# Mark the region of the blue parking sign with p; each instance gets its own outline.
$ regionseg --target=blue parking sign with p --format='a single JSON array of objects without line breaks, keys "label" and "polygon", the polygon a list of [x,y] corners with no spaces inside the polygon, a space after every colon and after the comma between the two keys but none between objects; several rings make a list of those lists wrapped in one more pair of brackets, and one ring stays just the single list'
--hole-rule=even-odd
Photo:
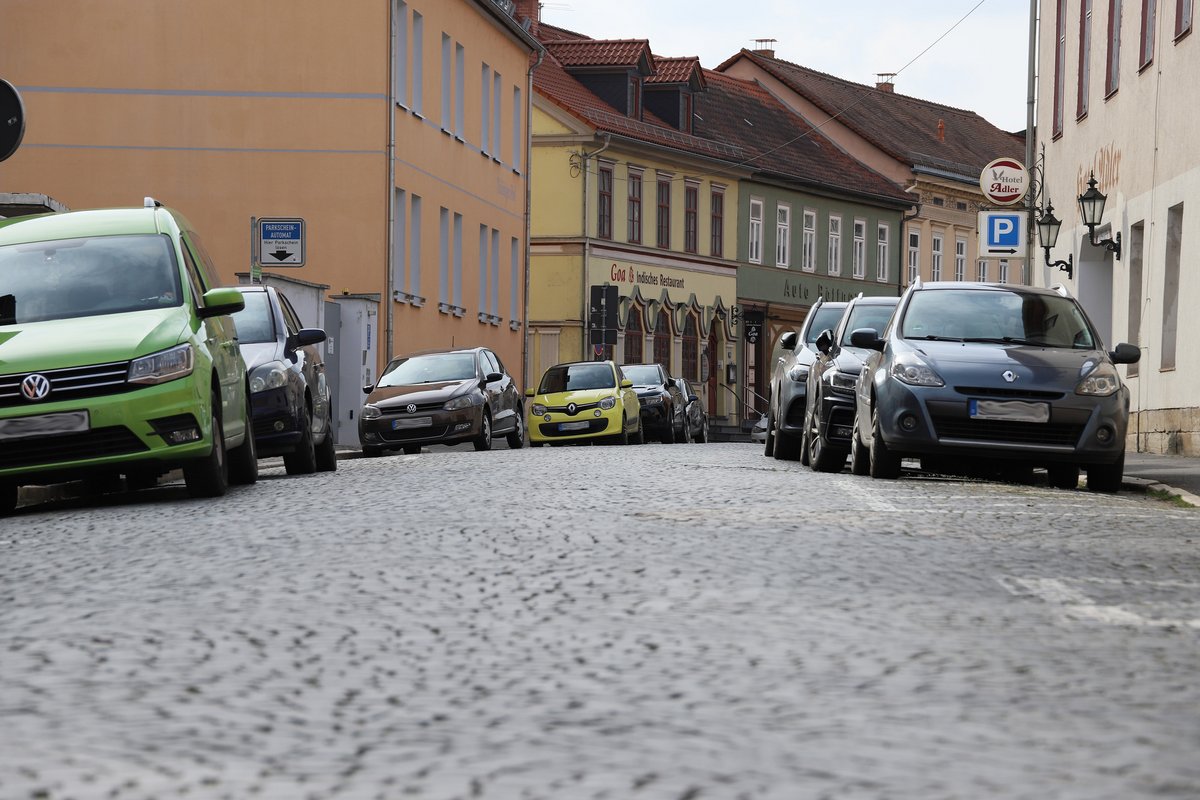
[{"label": "blue parking sign with p", "polygon": [[1016,214],[1009,215],[994,215],[989,220],[989,228],[987,236],[988,247],[1016,247],[1020,245],[1019,229],[1020,225],[1020,215]]}]

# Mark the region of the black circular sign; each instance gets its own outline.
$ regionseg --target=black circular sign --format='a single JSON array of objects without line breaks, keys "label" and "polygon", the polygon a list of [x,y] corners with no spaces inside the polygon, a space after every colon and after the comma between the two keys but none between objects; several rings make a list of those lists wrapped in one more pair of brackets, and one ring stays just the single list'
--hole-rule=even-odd
[{"label": "black circular sign", "polygon": [[4,161],[14,153],[20,144],[24,135],[25,119],[24,110],[20,95],[12,85],[3,79],[0,79],[0,161]]}]

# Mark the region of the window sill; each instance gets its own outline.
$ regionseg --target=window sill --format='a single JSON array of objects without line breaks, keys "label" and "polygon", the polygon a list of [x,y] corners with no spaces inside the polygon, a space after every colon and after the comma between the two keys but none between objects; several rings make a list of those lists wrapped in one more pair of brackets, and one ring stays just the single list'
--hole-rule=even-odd
[{"label": "window sill", "polygon": [[1103,98],[1106,103],[1117,94],[1119,90],[1119,86],[1111,88]]},{"label": "window sill", "polygon": [[1154,62],[1152,57],[1151,59],[1140,65],[1137,70],[1140,75],[1142,73],[1152,66]]},{"label": "window sill", "polygon": [[1192,26],[1190,24],[1188,27],[1176,34],[1173,43],[1178,44],[1182,40],[1189,36],[1192,30]]},{"label": "window sill", "polygon": [[510,330],[515,331],[519,331],[521,328],[521,322],[517,320],[511,320],[509,323]]},{"label": "window sill", "polygon": [[1077,113],[1075,120],[1077,124],[1083,122],[1088,116],[1088,111],[1085,110],[1081,113]]},{"label": "window sill", "polygon": [[438,308],[439,312],[445,314],[460,318],[465,315],[467,309],[447,303],[439,303]]},{"label": "window sill", "polygon": [[420,119],[424,121],[426,119],[424,115],[419,111],[414,109],[410,109],[411,115]]}]

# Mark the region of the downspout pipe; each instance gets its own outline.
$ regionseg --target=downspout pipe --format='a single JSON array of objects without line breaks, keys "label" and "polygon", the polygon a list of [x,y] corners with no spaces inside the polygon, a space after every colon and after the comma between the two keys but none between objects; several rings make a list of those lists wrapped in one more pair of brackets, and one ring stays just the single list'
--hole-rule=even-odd
[{"label": "downspout pipe", "polygon": [[589,318],[588,312],[590,297],[587,272],[590,255],[590,243],[591,239],[588,228],[589,213],[589,174],[588,165],[589,159],[606,151],[611,146],[611,134],[606,133],[603,145],[596,150],[588,152],[581,149],[580,153],[583,176],[582,233],[584,238],[581,271],[581,360],[586,361],[590,360],[590,344],[587,340],[587,326]]},{"label": "downspout pipe", "polygon": [[898,297],[903,294],[905,276],[904,269],[906,265],[905,258],[907,250],[907,232],[906,223],[920,216],[922,205],[919,200],[914,205],[910,214],[903,215],[901,219],[900,232],[898,246],[897,292]]},{"label": "downspout pipe", "polygon": [[525,231],[524,254],[524,290],[522,306],[521,332],[522,338],[522,392],[530,387],[529,342],[529,296],[531,276],[531,199],[532,167],[532,119],[533,97],[533,72],[544,62],[545,50],[540,48],[536,51],[537,59],[527,70],[526,89],[527,104],[526,109],[525,174],[525,202],[524,227]]},{"label": "downspout pipe", "polygon": [[383,301],[385,305],[385,364],[390,362],[394,354],[393,337],[394,315],[394,290],[393,279],[395,272],[394,232],[395,228],[395,194],[396,168],[395,164],[396,134],[395,112],[396,104],[396,36],[395,3],[389,3],[389,71],[387,113],[388,123],[386,208],[387,212],[385,239],[387,251],[384,260],[385,268]]},{"label": "downspout pipe", "polygon": [[[1030,0],[1029,22],[1027,110],[1026,129],[1025,165],[1027,170],[1033,171],[1035,147],[1034,125],[1037,75],[1036,76],[1037,34],[1038,23],[1037,14],[1037,0]],[[1028,192],[1026,201],[1029,218],[1025,263],[1025,284],[1034,285],[1034,263],[1035,209],[1037,199],[1034,192]],[[1041,178],[1043,185],[1045,181],[1045,164],[1043,164]]]}]

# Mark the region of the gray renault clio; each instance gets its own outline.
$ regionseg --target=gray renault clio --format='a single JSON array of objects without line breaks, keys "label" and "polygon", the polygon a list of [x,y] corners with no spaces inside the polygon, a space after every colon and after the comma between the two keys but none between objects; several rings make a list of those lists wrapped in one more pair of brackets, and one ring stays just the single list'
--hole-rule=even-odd
[{"label": "gray renault clio", "polygon": [[967,473],[980,462],[1030,468],[1045,467],[1051,485],[1061,488],[1077,487],[1081,468],[1086,470],[1089,490],[1113,492],[1121,488],[1130,397],[1115,365],[1135,363],[1141,354],[1136,346],[1122,343],[1107,351],[1080,304],[1062,288],[1051,289],[995,284],[944,282],[910,286],[883,334],[869,328],[852,331],[851,342],[871,351],[857,385],[851,462],[853,472],[886,479],[899,476],[902,457],[921,457],[923,467],[932,464]]}]

